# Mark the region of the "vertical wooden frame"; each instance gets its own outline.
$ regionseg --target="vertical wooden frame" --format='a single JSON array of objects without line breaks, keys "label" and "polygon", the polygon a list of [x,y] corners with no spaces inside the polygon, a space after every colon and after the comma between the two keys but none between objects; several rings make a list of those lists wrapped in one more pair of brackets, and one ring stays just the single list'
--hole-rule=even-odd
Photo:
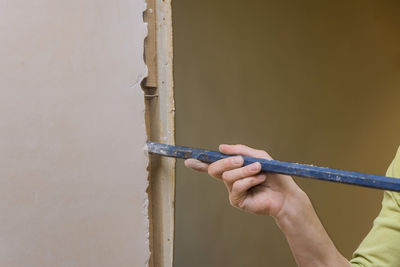
[{"label": "vertical wooden frame", "polygon": [[[171,0],[147,0],[147,9],[144,15],[145,20],[148,24],[148,36],[145,42],[145,59],[148,69],[148,76],[144,81],[142,85],[145,92],[147,132],[148,139],[154,141],[171,144],[175,144],[175,129],[174,122],[175,112],[173,86],[173,62],[172,29],[171,4]],[[170,158],[163,158],[156,156],[150,156],[149,173],[149,186],[148,190],[149,196],[150,244],[151,256],[149,266],[154,267],[172,267],[173,263],[174,214],[175,172],[175,160]]]}]

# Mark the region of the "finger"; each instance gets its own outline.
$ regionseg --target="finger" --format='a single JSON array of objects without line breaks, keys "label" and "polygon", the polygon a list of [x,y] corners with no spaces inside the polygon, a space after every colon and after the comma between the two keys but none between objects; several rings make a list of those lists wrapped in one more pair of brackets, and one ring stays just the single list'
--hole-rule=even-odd
[{"label": "finger", "polygon": [[236,207],[243,208],[240,205],[246,197],[248,193],[247,191],[252,188],[264,182],[266,178],[266,176],[261,174],[256,176],[244,178],[237,181],[232,184],[232,190],[230,194],[230,201],[232,205]]},{"label": "finger", "polygon": [[237,156],[235,157],[231,157],[220,160],[217,161],[209,165],[208,172],[210,176],[217,178],[221,178],[223,173],[230,170],[241,167],[243,165],[244,161],[242,157],[241,156]]},{"label": "finger", "polygon": [[209,167],[209,165],[198,160],[194,159],[188,159],[184,161],[185,166],[194,170],[202,172],[207,172]]},{"label": "finger", "polygon": [[227,171],[222,174],[222,178],[228,187],[229,192],[233,183],[240,179],[257,175],[261,170],[261,164],[258,162],[256,162],[251,164],[244,167],[235,169],[228,171]]},{"label": "finger", "polygon": [[232,145],[220,144],[219,149],[222,153],[232,155],[232,154],[248,156],[255,157],[270,159],[272,159],[272,157],[266,152],[262,150],[258,150],[244,145],[239,144],[237,145]]}]

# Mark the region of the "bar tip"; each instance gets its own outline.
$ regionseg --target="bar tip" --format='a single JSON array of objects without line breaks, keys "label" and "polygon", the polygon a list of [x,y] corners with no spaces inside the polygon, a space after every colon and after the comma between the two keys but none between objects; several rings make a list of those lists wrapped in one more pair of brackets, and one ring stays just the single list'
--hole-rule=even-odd
[{"label": "bar tip", "polygon": [[149,150],[148,146],[148,142],[146,142],[146,143],[143,148],[143,149],[145,156],[148,156]]}]

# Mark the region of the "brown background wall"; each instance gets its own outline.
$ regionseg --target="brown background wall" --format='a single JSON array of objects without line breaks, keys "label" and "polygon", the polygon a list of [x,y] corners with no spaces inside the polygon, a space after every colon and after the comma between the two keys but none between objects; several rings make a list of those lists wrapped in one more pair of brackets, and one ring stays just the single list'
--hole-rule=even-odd
[{"label": "brown background wall", "polygon": [[[250,0],[246,1],[233,0],[229,1],[213,0],[191,1],[173,0],[176,101],[177,109],[177,144],[214,149],[221,143],[242,143],[265,149],[278,159],[380,174],[384,174],[399,144],[400,119],[400,34],[400,3],[396,1],[273,1]],[[175,267],[190,266],[293,266],[294,262],[284,237],[271,218],[251,215],[230,207],[224,186],[203,174],[195,173],[184,168],[182,162],[177,163]],[[296,179],[311,198],[320,217],[341,252],[348,258],[371,227],[372,221],[379,211],[382,192],[343,185]]]}]

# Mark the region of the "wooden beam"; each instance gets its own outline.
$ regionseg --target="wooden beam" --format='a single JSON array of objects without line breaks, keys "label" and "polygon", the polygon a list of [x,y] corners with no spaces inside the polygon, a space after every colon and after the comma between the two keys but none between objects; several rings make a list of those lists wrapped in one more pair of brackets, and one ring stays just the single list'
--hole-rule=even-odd
[{"label": "wooden beam", "polygon": [[[164,142],[170,144],[175,144],[175,127],[174,122],[175,112],[173,88],[172,43],[172,28],[171,5],[170,0],[147,0],[148,9],[144,14],[144,18],[148,23],[148,31],[149,35],[145,41],[145,59],[148,69],[148,76],[144,81],[142,85],[145,92],[146,114],[146,124],[148,139],[154,141]],[[149,198],[150,246],[151,255],[149,263],[149,267],[173,267],[174,220],[175,178],[175,159],[149,155],[149,186],[148,190]]]},{"label": "wooden beam", "polygon": [[156,14],[156,5],[155,0],[146,0],[147,8],[143,15],[145,21],[148,25],[148,34],[145,40],[145,55],[144,55],[148,70],[148,75],[143,84],[146,87],[156,88],[158,80],[157,77],[157,40],[156,19],[157,21]]}]

